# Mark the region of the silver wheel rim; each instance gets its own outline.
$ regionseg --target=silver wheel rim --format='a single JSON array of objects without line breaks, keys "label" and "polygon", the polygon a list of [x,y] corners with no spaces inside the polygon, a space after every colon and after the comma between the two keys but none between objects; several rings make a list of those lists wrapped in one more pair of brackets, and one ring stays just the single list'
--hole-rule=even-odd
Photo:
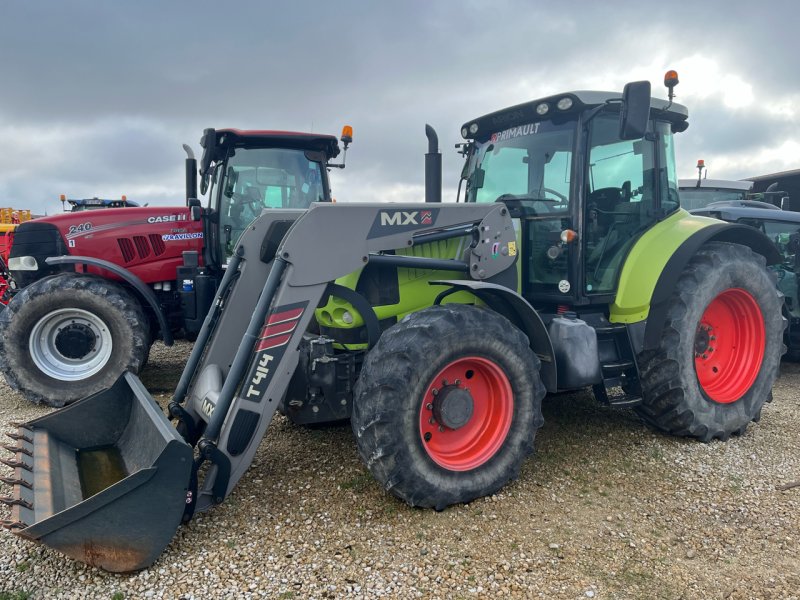
[{"label": "silver wheel rim", "polygon": [[[29,348],[32,360],[41,371],[52,378],[64,381],[76,381],[88,378],[100,371],[108,362],[111,356],[113,347],[111,335],[108,327],[102,319],[87,311],[74,308],[66,308],[51,312],[37,322],[30,335]],[[64,329],[70,327],[78,327],[87,337],[94,335],[93,346],[82,357],[69,357],[62,353],[57,342]]]}]

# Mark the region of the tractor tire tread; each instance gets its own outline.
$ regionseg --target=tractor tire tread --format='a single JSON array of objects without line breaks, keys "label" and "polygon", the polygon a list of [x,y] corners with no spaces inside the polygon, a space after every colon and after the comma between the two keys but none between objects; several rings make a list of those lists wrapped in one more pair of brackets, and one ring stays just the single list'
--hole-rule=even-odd
[{"label": "tractor tire tread", "polygon": [[[721,242],[711,242],[701,248],[681,275],[674,291],[662,333],[660,349],[642,352],[638,358],[644,401],[635,410],[648,425],[660,431],[675,435],[695,438],[707,443],[714,439],[726,440],[733,434],[742,435],[750,422],[759,420],[762,405],[771,399],[771,387],[777,377],[783,347],[782,336],[787,323],[782,314],[779,293],[772,284],[764,257],[741,245]],[[730,404],[720,404],[707,399],[700,389],[694,369],[694,354],[686,360],[687,336],[694,337],[699,317],[695,304],[697,296],[721,277],[732,273],[747,273],[746,277],[739,277],[737,285],[750,286],[750,293],[758,297],[767,330],[767,341],[761,370],[754,383],[741,399]],[[747,277],[757,278],[756,283],[747,284]]]},{"label": "tractor tire tread", "polygon": [[[442,510],[452,504],[462,503],[494,493],[509,481],[517,478],[523,461],[532,452],[536,432],[543,423],[541,404],[545,389],[538,375],[539,360],[531,350],[526,336],[497,313],[471,306],[448,304],[431,307],[405,317],[400,323],[384,332],[375,348],[367,354],[355,391],[351,421],[360,457],[370,472],[386,490],[411,505]],[[434,464],[421,446],[415,450],[398,424],[406,422],[412,432],[419,413],[416,402],[408,402],[408,397],[421,397],[429,377],[434,375],[448,346],[457,345],[460,340],[451,340],[455,332],[470,339],[483,338],[489,352],[506,357],[505,369],[514,390],[515,400],[521,407],[501,450],[486,464],[476,469],[477,475],[459,479]],[[521,394],[527,394],[530,401],[521,400]]]},{"label": "tractor tire tread", "polygon": [[9,303],[0,317],[0,368],[9,386],[20,393],[31,402],[59,408],[111,385],[120,373],[111,376],[101,371],[90,378],[91,383],[58,381],[40,372],[31,361],[27,345],[30,329],[39,317],[29,317],[31,311],[41,310],[42,305],[55,304],[54,298],[73,298],[87,295],[97,299],[118,315],[126,329],[125,356],[117,356],[117,364],[124,370],[138,374],[147,358],[150,346],[149,324],[139,302],[120,285],[97,276],[71,273],[64,273],[42,279],[22,289]]}]

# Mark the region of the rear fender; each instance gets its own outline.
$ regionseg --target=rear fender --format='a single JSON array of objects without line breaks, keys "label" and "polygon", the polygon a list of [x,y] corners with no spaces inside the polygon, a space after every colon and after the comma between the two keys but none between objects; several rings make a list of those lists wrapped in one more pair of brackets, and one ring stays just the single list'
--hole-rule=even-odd
[{"label": "rear fender", "polygon": [[680,276],[692,258],[704,244],[711,242],[725,242],[745,245],[758,254],[764,256],[768,265],[779,263],[784,259],[777,247],[760,231],[747,225],[719,222],[698,231],[684,241],[668,260],[657,281],[650,303],[650,309],[644,333],[643,350],[652,350],[658,348],[671,297]]},{"label": "rear fender", "polygon": [[548,392],[555,392],[557,388],[557,374],[555,354],[547,329],[537,311],[518,293],[506,287],[497,284],[468,280],[440,280],[429,282],[433,285],[446,285],[451,287],[438,295],[434,303],[439,304],[448,294],[465,291],[470,293],[491,309],[504,316],[527,335],[532,349],[541,361],[541,378]]},{"label": "rear fender", "polygon": [[79,256],[48,257],[45,262],[49,265],[78,264],[90,265],[104,269],[118,276],[131,286],[139,297],[145,301],[155,314],[160,328],[164,345],[171,346],[174,342],[172,334],[165,316],[155,295],[151,288],[138,277],[129,271],[111,262],[96,258]]}]

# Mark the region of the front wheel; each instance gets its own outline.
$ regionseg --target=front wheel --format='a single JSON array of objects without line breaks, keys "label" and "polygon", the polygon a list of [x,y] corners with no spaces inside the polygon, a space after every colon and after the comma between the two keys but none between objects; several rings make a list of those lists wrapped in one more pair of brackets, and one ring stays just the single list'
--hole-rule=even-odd
[{"label": "front wheel", "polygon": [[665,432],[709,441],[715,438],[725,440],[732,434],[742,434],[750,422],[759,419],[763,403],[771,398],[771,390],[778,373],[783,347],[783,332],[786,322],[782,314],[781,298],[761,256],[742,245],[716,242],[705,245],[690,262],[679,279],[672,297],[658,350],[640,355],[640,365],[643,400],[637,411],[646,422]]},{"label": "front wheel", "polygon": [[119,285],[94,276],[62,274],[35,282],[18,293],[7,306],[0,323],[0,368],[10,386],[19,391],[30,401],[60,407],[110,386],[125,371],[139,372],[146,360],[150,343],[148,322],[137,300]]},{"label": "front wheel", "polygon": [[539,363],[524,334],[499,314],[470,306],[452,304],[428,308],[413,314],[385,332],[367,356],[354,391],[354,401],[351,421],[360,455],[374,477],[392,493],[411,505],[440,509],[493,493],[518,475],[521,464],[533,448],[534,436],[542,424],[541,401],[545,391],[539,376]]}]

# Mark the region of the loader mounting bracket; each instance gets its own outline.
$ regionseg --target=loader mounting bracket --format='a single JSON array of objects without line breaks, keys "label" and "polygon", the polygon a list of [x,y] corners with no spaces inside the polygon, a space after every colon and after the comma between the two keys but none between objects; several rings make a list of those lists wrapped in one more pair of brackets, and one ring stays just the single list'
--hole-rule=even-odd
[{"label": "loader mounting bracket", "polygon": [[168,404],[168,410],[170,418],[177,419],[179,423],[182,427],[177,428],[186,442],[195,447],[200,434],[193,419],[189,414],[179,403],[173,401]]},{"label": "loader mounting bracket", "polygon": [[226,455],[221,451],[217,447],[214,443],[207,440],[201,440],[198,445],[203,460],[209,460],[218,468],[213,487],[213,500],[215,504],[222,503],[224,499],[231,473],[231,466],[230,461]]}]

